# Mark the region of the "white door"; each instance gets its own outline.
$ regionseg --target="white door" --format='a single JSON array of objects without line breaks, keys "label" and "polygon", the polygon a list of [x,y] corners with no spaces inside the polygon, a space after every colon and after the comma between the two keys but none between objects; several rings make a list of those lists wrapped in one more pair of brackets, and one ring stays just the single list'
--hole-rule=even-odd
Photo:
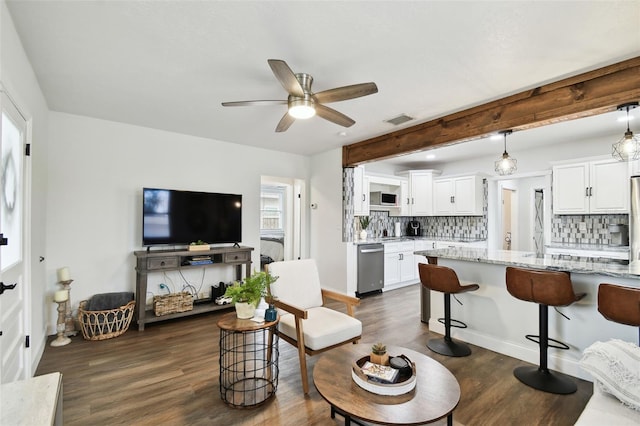
[{"label": "white door", "polygon": [[27,333],[26,314],[26,302],[28,294],[25,284],[25,247],[24,243],[25,193],[25,166],[26,122],[7,96],[3,93],[0,100],[2,113],[1,121],[0,158],[0,231],[7,244],[0,246],[0,280],[3,284],[0,298],[0,383],[6,383],[27,378],[30,373],[27,358],[28,354],[25,343]]}]

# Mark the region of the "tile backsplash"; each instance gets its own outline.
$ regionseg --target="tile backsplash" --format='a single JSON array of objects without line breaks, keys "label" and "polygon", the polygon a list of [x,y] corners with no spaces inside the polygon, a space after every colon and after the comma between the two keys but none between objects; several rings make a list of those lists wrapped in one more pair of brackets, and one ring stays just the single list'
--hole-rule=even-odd
[{"label": "tile backsplash", "polygon": [[[380,211],[371,211],[369,216],[371,220],[368,230],[372,237],[379,237],[384,236],[384,231],[390,236],[394,236],[394,224],[399,221],[402,235],[406,235],[406,232],[409,221],[416,220],[420,222],[423,236],[432,237],[441,237],[455,239],[486,239],[487,235],[486,216],[454,216],[432,217],[390,217],[388,212]],[[360,229],[358,220],[356,223],[358,233]]]},{"label": "tile backsplash", "polygon": [[[399,222],[402,236],[406,235],[406,232],[409,221],[416,220],[420,222],[423,236],[432,237],[438,237],[456,239],[478,239],[482,240],[487,238],[487,196],[488,186],[486,180],[483,186],[484,190],[483,205],[483,216],[465,216],[401,217],[389,216],[389,212],[385,211],[371,211],[369,215],[371,220],[368,230],[370,237],[381,237],[385,235],[385,230],[387,236],[394,236],[394,223]],[[350,235],[357,234],[360,230],[359,220],[354,220],[354,232]],[[347,221],[350,212],[345,209],[345,222]],[[344,231],[344,237],[347,238],[347,231]],[[348,239],[344,241],[353,241]]]},{"label": "tile backsplash", "polygon": [[624,214],[619,214],[615,215],[554,215],[552,219],[551,240],[555,243],[588,244],[608,245],[611,241],[611,237],[608,229],[609,224],[620,224],[629,225],[629,220],[628,215]]}]

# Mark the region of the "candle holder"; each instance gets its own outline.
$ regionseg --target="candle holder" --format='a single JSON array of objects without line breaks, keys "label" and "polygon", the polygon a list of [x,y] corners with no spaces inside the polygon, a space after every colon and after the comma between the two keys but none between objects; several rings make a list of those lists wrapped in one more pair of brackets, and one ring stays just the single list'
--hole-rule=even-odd
[{"label": "candle holder", "polygon": [[66,345],[70,343],[71,339],[65,336],[65,314],[66,306],[64,306],[68,303],[68,299],[67,301],[55,301],[58,305],[57,309],[58,313],[57,326],[57,338],[50,343],[50,346],[57,347]]},{"label": "candle holder", "polygon": [[75,328],[75,324],[72,313],[70,294],[70,286],[73,281],[72,278],[68,280],[60,281],[60,284],[62,284],[64,290],[67,290],[69,295],[67,300],[65,303],[65,310],[64,325],[65,323],[64,335],[67,337],[72,336],[76,336],[78,332]]}]

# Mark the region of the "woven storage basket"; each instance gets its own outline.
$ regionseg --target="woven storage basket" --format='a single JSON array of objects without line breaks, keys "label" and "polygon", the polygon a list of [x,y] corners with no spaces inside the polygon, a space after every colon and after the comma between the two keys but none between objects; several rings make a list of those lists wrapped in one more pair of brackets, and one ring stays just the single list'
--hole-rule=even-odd
[{"label": "woven storage basket", "polygon": [[156,316],[160,316],[175,313],[193,310],[193,298],[191,294],[187,292],[182,292],[180,293],[174,293],[166,295],[156,296],[153,297],[153,307]]},{"label": "woven storage basket", "polygon": [[85,310],[88,300],[80,301],[78,312],[78,320],[81,326],[83,337],[88,340],[103,340],[116,337],[126,332],[132,319],[135,306],[135,299],[125,305],[115,309],[94,311]]}]

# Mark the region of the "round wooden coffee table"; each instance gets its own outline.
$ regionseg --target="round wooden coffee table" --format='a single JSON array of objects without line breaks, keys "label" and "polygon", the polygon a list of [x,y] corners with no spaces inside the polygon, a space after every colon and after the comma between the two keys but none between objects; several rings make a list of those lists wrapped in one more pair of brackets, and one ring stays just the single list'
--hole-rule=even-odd
[{"label": "round wooden coffee table", "polygon": [[331,405],[331,416],[334,417],[335,412],[344,416],[346,426],[353,420],[362,420],[373,423],[406,425],[425,424],[447,417],[447,425],[453,425],[453,411],[460,401],[460,387],[452,373],[440,363],[425,355],[406,348],[387,345],[387,351],[392,357],[403,354],[416,364],[417,381],[415,389],[406,394],[395,396],[386,396],[374,394],[363,389],[354,382],[351,375],[352,363],[358,359],[369,354],[372,343],[361,343],[352,345],[344,345],[328,352],[317,361],[313,373],[314,384],[323,398]]}]

